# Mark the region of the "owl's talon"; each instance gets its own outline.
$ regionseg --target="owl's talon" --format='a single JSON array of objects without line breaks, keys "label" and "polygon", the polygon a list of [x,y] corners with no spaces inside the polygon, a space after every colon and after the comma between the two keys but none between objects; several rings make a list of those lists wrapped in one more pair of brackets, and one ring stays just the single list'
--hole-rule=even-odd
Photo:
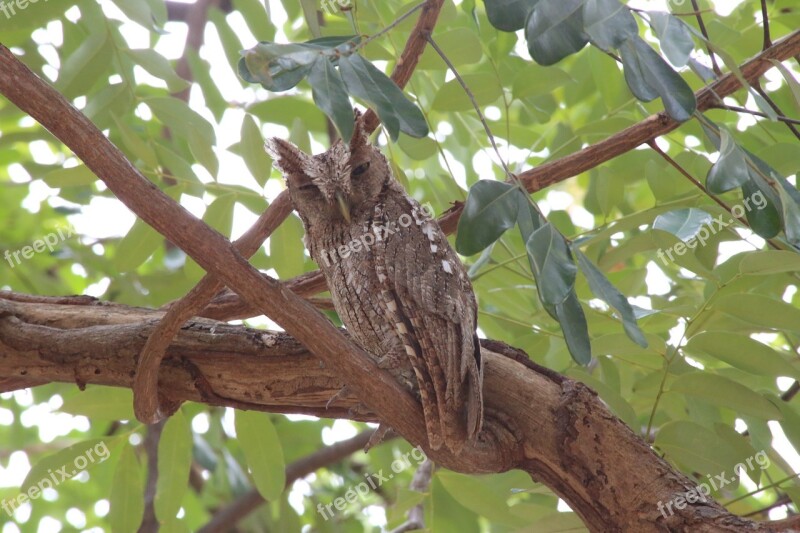
[{"label": "owl's talon", "polygon": [[370,449],[377,445],[381,444],[392,430],[388,425],[381,423],[380,422],[379,426],[371,436],[367,443],[364,447],[364,452],[368,453]]},{"label": "owl's talon", "polygon": [[332,403],[336,400],[340,399],[349,392],[349,388],[345,385],[336,393],[330,398],[326,404],[325,409],[328,410],[331,404]]}]

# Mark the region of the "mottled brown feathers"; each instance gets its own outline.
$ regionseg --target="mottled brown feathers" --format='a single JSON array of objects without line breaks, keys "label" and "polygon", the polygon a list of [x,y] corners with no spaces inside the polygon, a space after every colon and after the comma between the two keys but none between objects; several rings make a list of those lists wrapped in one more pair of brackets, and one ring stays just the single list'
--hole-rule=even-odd
[{"label": "mottled brown feathers", "polygon": [[394,178],[384,156],[370,143],[359,116],[350,145],[339,142],[326,152],[315,156],[307,155],[290,143],[279,139],[268,140],[267,148],[284,174],[295,207],[305,226],[307,247],[326,277],[337,312],[352,337],[401,383],[417,395],[422,405],[431,448],[437,449],[443,444],[456,452],[479,433],[483,419],[481,355],[476,336],[476,302],[466,271],[436,222],[422,206],[407,194]]}]

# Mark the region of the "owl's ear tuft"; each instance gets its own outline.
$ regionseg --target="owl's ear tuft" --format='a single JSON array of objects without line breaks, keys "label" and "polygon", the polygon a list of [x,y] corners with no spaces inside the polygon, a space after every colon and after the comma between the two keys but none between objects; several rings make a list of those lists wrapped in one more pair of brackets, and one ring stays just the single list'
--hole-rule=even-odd
[{"label": "owl's ear tuft", "polygon": [[309,156],[292,143],[279,138],[270,138],[265,143],[265,151],[273,158],[275,167],[285,174],[298,174],[303,172],[303,170],[308,163]]},{"label": "owl's ear tuft", "polygon": [[355,128],[350,143],[350,151],[353,153],[360,149],[367,147],[369,143],[369,134],[366,130],[364,115],[357,108],[355,111]]}]

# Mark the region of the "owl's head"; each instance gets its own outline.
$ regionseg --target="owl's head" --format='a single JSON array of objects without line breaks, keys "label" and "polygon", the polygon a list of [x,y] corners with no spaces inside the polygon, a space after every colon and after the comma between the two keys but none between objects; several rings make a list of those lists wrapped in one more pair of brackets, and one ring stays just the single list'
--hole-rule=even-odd
[{"label": "owl's head", "polygon": [[370,144],[363,122],[363,118],[357,111],[353,136],[348,145],[338,139],[327,152],[316,155],[308,155],[290,142],[277,138],[268,139],[264,147],[272,157],[275,165],[284,175],[293,204],[301,216],[312,223],[325,224],[340,223],[349,224],[352,219],[373,208],[380,192],[391,175],[386,159],[377,148]]}]

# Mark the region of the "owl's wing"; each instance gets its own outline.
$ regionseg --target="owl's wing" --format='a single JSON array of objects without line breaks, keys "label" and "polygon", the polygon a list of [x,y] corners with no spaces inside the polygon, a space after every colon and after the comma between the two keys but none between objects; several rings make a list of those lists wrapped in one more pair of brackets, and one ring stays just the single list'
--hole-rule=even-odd
[{"label": "owl's wing", "polygon": [[482,366],[480,350],[476,333],[476,302],[466,271],[435,220],[426,216],[420,206],[396,185],[379,208],[382,212],[376,218],[385,225],[380,240],[376,237],[376,267],[382,290],[382,297],[401,337],[418,380],[431,446],[442,440],[456,453],[466,440],[473,438],[480,430],[482,419]]}]

